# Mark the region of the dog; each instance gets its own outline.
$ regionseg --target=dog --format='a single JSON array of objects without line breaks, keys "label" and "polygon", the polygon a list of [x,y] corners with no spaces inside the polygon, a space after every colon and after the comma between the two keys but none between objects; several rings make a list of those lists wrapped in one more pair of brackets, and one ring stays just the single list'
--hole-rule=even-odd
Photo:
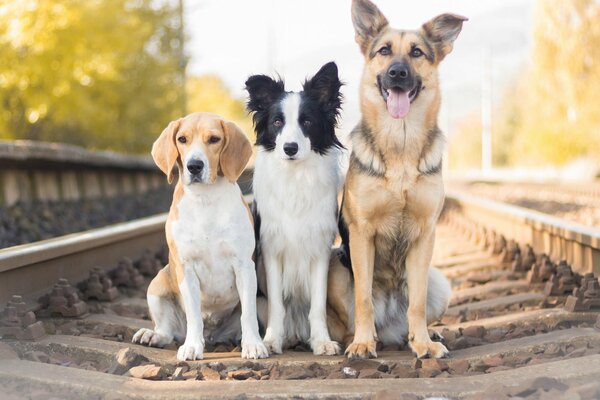
[{"label": "dog", "polygon": [[150,314],[155,325],[154,329],[141,329],[133,336],[133,342],[161,348],[174,340],[184,343],[177,349],[178,360],[202,359],[206,336],[212,343],[239,340],[241,334],[242,358],[267,358],[268,352],[259,335],[256,307],[257,280],[253,257],[255,243],[251,213],[236,182],[252,154],[252,147],[246,136],[237,125],[210,113],[194,113],[170,123],[153,145],[152,155],[158,167],[166,174],[169,184],[173,179],[173,167],[177,164],[179,175],[166,225],[166,235],[169,248],[169,262],[153,279],[147,291],[147,298]]},{"label": "dog", "polygon": [[342,246],[333,258],[329,278],[328,301],[334,317],[330,329],[333,339],[352,341],[345,351],[349,358],[376,357],[376,340],[385,345],[404,345],[407,337],[409,346],[419,359],[428,356],[439,358],[449,353],[442,343],[432,341],[428,333],[427,325],[441,317],[447,308],[451,291],[449,283],[440,271],[430,266],[434,242],[436,223],[443,205],[442,158],[445,140],[436,122],[441,101],[437,66],[451,50],[466,18],[451,14],[440,15],[422,25],[419,30],[399,30],[391,28],[381,11],[370,0],[352,0],[352,17],[357,41],[365,61],[360,87],[360,103],[362,119],[351,133],[352,150],[344,188],[339,225]]},{"label": "dog", "polygon": [[249,99],[247,106],[252,115],[256,133],[257,152],[253,180],[254,201],[253,206],[257,242],[259,289],[267,296],[268,316],[259,308],[259,318],[266,323],[265,344],[270,351],[276,353],[299,342],[308,342],[316,355],[340,354],[340,345],[330,339],[326,318],[327,280],[331,247],[337,233],[337,196],[341,188],[341,171],[339,159],[343,147],[336,136],[335,130],[341,106],[340,82],[336,63],[330,62],[322,67],[313,77],[305,82],[301,92],[286,92],[282,81],[263,75],[251,76],[246,83]]}]

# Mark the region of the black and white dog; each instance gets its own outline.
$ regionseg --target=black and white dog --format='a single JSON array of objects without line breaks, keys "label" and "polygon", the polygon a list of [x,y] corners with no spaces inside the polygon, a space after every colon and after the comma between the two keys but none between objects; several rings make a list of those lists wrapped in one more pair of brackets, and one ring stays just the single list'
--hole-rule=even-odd
[{"label": "black and white dog", "polygon": [[263,75],[250,76],[245,85],[249,94],[248,109],[252,113],[257,136],[256,143],[258,147],[253,180],[255,229],[257,237],[258,274],[259,288],[268,298],[268,317],[266,322],[264,308],[261,316],[267,327],[263,343],[273,352],[281,353],[282,349],[300,342],[309,342],[315,355],[331,355],[341,352],[338,343],[331,340],[327,326],[326,308],[328,271],[331,249],[337,230],[337,195],[341,185],[340,155],[343,147],[334,134],[341,105],[340,81],[336,64],[331,62],[322,67],[312,79],[305,81],[302,92],[286,92],[282,81]]}]

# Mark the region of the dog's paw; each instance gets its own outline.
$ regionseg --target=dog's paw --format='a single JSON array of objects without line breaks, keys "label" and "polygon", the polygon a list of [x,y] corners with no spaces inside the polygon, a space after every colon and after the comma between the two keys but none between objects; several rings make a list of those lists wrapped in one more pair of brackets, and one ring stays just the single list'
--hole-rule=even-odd
[{"label": "dog's paw", "polygon": [[132,339],[132,343],[138,343],[143,345],[147,345],[153,347],[163,347],[168,344],[172,341],[172,339],[155,331],[150,329],[142,328],[137,331],[134,335]]},{"label": "dog's paw", "polygon": [[177,352],[177,359],[181,361],[192,360],[199,360],[203,359],[204,342],[200,341],[186,340],[182,346],[180,346]]},{"label": "dog's paw", "polygon": [[311,342],[311,347],[315,355],[336,355],[341,353],[341,349],[339,344],[337,342],[329,340],[316,340]]},{"label": "dog's paw", "polygon": [[264,337],[263,342],[267,349],[270,354],[282,354],[282,350],[283,342],[282,338],[274,335],[270,335],[268,332]]},{"label": "dog's paw", "polygon": [[413,341],[408,343],[414,354],[419,358],[443,358],[448,357],[449,353],[446,347],[442,343],[429,340],[430,341],[418,342]]},{"label": "dog's paw", "polygon": [[266,346],[259,340],[255,340],[257,341],[253,341],[242,343],[242,348],[241,357],[245,359],[256,359],[265,358],[269,357],[269,352]]},{"label": "dog's paw", "polygon": [[376,349],[376,341],[368,341],[366,342],[358,343],[354,342],[348,346],[345,353],[350,359],[357,358],[377,358]]}]

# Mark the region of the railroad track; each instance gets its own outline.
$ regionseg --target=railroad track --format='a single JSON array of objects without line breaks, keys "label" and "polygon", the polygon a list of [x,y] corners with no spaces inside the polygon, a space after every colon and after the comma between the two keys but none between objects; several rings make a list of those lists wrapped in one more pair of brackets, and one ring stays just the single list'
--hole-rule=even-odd
[{"label": "railroad track", "polygon": [[[35,257],[36,249],[17,249],[22,253],[10,254],[11,250],[0,251],[0,283],[10,276],[10,285],[2,285],[3,306],[7,302],[0,324],[0,391],[10,398],[110,399],[131,398],[157,399],[176,398],[280,398],[290,396],[305,398],[335,398],[420,399],[430,396],[467,399],[542,398],[600,399],[600,289],[592,271],[599,267],[594,258],[600,242],[593,233],[554,227],[551,220],[538,221],[538,216],[465,196],[450,195],[438,229],[434,262],[451,279],[454,291],[448,314],[431,329],[443,335],[452,357],[444,360],[416,360],[407,349],[381,348],[377,360],[347,360],[343,356],[315,357],[302,345],[273,358],[255,361],[242,360],[231,343],[209,348],[203,361],[177,362],[174,345],[160,350],[131,344],[131,336],[139,327],[150,327],[144,289],[166,255],[156,231],[164,221],[164,216],[119,227],[121,239],[110,238],[109,231],[102,231],[103,245],[77,247],[78,264],[69,260],[68,246],[46,257]],[[557,246],[560,241],[577,242],[590,259],[574,254],[572,245]],[[42,276],[46,263],[64,266]],[[549,241],[537,241],[531,231],[554,237]],[[57,282],[50,292],[39,291],[50,282]],[[24,286],[17,275],[24,274],[31,282]],[[147,233],[136,237],[136,225]],[[20,266],[6,267],[14,260],[21,260]],[[546,242],[554,244],[550,252],[544,247]],[[51,250],[36,243],[40,252]],[[81,244],[73,234],[69,239]]]}]

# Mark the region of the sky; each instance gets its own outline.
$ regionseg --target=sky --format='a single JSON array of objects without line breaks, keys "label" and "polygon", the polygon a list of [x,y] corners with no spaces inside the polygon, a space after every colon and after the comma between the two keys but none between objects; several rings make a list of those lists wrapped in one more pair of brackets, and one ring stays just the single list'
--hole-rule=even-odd
[{"label": "sky", "polygon": [[[335,61],[338,65],[342,81],[346,83],[343,89],[345,100],[341,126],[343,131],[349,131],[359,118],[358,101],[358,85],[362,69],[363,58],[354,40],[354,32],[351,21],[350,0],[184,0],[187,41],[187,52],[191,58],[187,69],[190,75],[218,74],[236,97],[245,98],[244,83],[247,77],[253,74],[282,75],[288,90],[298,90],[304,80],[312,75],[326,62]],[[440,126],[447,131],[468,112],[479,109],[484,60],[484,53],[489,54],[494,100],[499,101],[505,86],[510,83],[527,63],[527,55],[530,47],[532,0],[374,0],[394,28],[418,28],[421,24],[443,12],[450,12],[463,15],[469,18],[455,44],[454,50],[441,65],[442,92],[444,97]]]}]

